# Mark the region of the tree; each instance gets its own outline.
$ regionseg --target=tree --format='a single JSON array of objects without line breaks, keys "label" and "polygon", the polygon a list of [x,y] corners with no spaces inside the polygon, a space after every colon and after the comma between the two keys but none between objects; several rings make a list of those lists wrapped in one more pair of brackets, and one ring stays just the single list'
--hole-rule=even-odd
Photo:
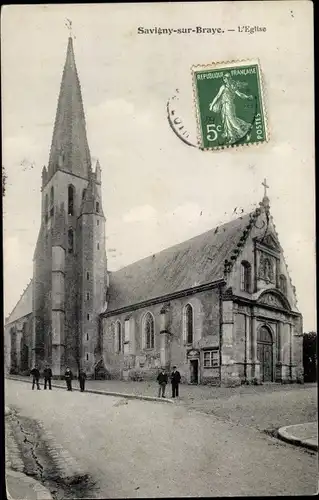
[{"label": "tree", "polygon": [[304,382],[316,382],[317,378],[317,332],[309,332],[304,334],[303,339],[303,354],[304,376]]}]

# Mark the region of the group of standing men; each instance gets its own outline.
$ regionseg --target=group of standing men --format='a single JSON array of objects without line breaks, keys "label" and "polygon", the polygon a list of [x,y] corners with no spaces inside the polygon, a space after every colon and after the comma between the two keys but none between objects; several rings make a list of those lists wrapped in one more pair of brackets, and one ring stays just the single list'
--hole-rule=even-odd
[{"label": "group of standing men", "polygon": [[[44,382],[44,389],[46,390],[48,385],[50,390],[52,390],[51,380],[52,378],[52,371],[48,364],[44,368],[43,374]],[[36,365],[30,373],[33,377],[32,390],[34,390],[36,384],[38,390],[40,390],[40,372]],[[64,377],[66,382],[67,390],[72,392],[72,387],[73,373],[68,366],[65,372]],[[80,368],[78,378],[80,386],[80,391],[83,392],[85,388],[85,384],[86,376],[85,372]]]},{"label": "group of standing men", "polygon": [[[176,366],[173,366],[173,370],[170,377],[171,378],[172,390],[172,398],[178,397],[179,395],[179,385],[181,380],[181,376],[179,372],[179,371],[176,370]],[[158,384],[159,382],[159,388],[158,397],[162,397],[165,398],[165,394],[166,386],[168,382],[168,376],[164,368],[163,368],[159,374],[157,378]]]}]

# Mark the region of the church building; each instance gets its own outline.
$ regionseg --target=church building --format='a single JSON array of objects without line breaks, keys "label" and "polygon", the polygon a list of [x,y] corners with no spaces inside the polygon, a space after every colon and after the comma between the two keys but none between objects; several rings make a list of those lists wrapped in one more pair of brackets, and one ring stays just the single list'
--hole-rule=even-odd
[{"label": "church building", "polygon": [[41,370],[48,361],[55,377],[61,377],[68,365],[76,375],[82,367],[88,376],[137,380],[155,379],[161,366],[169,370],[176,364],[185,383],[220,385],[238,385],[242,383],[282,382],[303,382],[302,345],[302,316],[298,310],[295,289],[291,282],[271,213],[266,181],[264,181],[264,197],[254,211],[186,241],[113,272],[108,271],[105,244],[105,216],[103,211],[101,191],[101,168],[98,162],[92,164],[87,138],[80,84],[74,58],[73,39],[69,37],[48,164],[42,171],[42,204],[41,223],[33,260],[34,264],[33,277],[5,323],[5,372],[27,374],[35,363]]}]

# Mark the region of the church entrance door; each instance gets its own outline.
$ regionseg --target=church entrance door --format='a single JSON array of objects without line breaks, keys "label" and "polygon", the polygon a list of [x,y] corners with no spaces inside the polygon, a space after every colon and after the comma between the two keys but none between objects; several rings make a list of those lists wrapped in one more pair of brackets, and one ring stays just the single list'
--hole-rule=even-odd
[{"label": "church entrance door", "polygon": [[267,326],[263,326],[258,330],[257,343],[257,357],[260,362],[261,376],[263,382],[273,382],[273,345],[272,336],[270,331]]},{"label": "church entrance door", "polygon": [[190,360],[190,367],[191,373],[190,380],[192,384],[198,384],[198,361],[197,359],[195,360]]}]

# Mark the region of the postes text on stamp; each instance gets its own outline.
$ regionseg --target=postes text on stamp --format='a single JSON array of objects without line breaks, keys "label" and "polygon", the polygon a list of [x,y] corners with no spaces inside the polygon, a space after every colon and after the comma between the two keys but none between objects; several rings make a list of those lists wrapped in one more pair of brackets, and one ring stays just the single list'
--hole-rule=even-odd
[{"label": "postes text on stamp", "polygon": [[193,83],[197,118],[198,140],[199,146],[203,149],[213,150],[261,143],[268,140],[266,117],[261,73],[258,59],[246,61],[218,63],[208,65],[198,65],[192,67]]}]

